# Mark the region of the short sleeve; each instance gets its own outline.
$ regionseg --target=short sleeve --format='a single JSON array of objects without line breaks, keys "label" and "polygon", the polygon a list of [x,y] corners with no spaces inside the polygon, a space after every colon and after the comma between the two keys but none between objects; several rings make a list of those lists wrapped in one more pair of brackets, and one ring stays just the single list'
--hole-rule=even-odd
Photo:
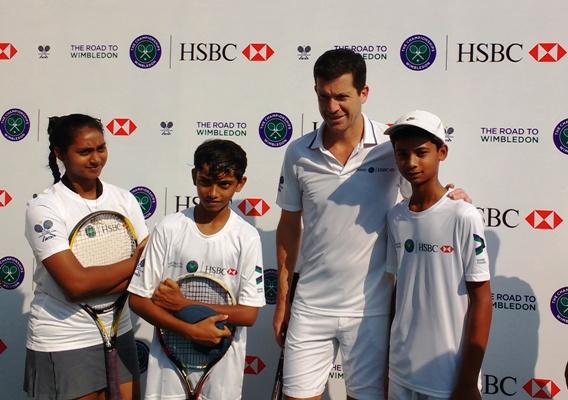
[{"label": "short sleeve", "polygon": [[51,206],[47,204],[37,204],[29,202],[26,212],[25,235],[32,249],[35,256],[42,261],[54,254],[70,249],[68,238],[68,231],[63,217]]},{"label": "short sleeve", "polygon": [[237,295],[237,300],[238,304],[247,306],[260,307],[265,305],[264,281],[262,251],[260,237],[256,236],[252,240],[244,241],[245,246],[242,250],[240,259],[241,275],[240,289]]},{"label": "short sleeve", "polygon": [[297,167],[295,164],[296,157],[294,155],[294,146],[289,146],[285,154],[281,169],[278,185],[278,190],[276,202],[282,209],[293,212],[302,210],[302,197],[299,182],[296,171]]},{"label": "short sleeve", "polygon": [[397,253],[394,241],[394,238],[390,228],[390,223],[387,227],[387,239],[386,262],[386,272],[392,274],[396,276],[398,271],[398,260]]},{"label": "short sleeve", "polygon": [[464,273],[466,281],[480,282],[490,280],[489,265],[489,261],[482,217],[474,207],[471,207],[463,214],[461,224],[462,260],[464,267]]},{"label": "short sleeve", "polygon": [[167,250],[167,244],[166,235],[162,225],[158,225],[152,233],[136,267],[127,291],[143,297],[151,297],[155,290],[159,285],[161,281],[163,273],[163,269],[166,262]]},{"label": "short sleeve", "polygon": [[142,211],[138,202],[134,196],[128,191],[128,217],[131,221],[135,229],[137,236],[138,244],[148,236],[148,231],[144,217]]}]

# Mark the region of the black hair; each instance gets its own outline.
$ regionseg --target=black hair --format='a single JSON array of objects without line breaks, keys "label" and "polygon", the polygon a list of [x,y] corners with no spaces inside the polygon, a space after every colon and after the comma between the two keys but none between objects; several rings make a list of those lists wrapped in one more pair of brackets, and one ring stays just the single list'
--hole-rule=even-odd
[{"label": "black hair", "polygon": [[438,150],[446,143],[439,138],[433,134],[421,128],[414,126],[402,126],[399,128],[390,135],[390,140],[394,148],[396,142],[402,138],[413,138],[418,137],[425,138],[436,145],[436,149]]},{"label": "black hair", "polygon": [[216,177],[222,174],[231,173],[240,181],[244,175],[247,165],[247,159],[245,151],[237,144],[229,140],[217,139],[213,139],[204,142],[196,148],[194,155],[194,165],[196,170],[202,170],[205,164],[209,167],[209,175]]},{"label": "black hair", "polygon": [[47,130],[49,138],[49,164],[54,180],[56,184],[61,178],[61,174],[56,159],[55,148],[58,148],[60,152],[65,153],[70,145],[72,144],[76,133],[81,129],[87,127],[95,129],[103,133],[103,127],[100,120],[84,114],[72,114],[65,116],[56,116],[50,117]]},{"label": "black hair", "polygon": [[331,81],[347,73],[351,73],[353,78],[353,85],[357,90],[359,94],[366,85],[366,65],[362,56],[354,51],[347,49],[334,49],[327,51],[320,56],[315,63],[313,73],[315,82],[318,77],[326,81]]}]

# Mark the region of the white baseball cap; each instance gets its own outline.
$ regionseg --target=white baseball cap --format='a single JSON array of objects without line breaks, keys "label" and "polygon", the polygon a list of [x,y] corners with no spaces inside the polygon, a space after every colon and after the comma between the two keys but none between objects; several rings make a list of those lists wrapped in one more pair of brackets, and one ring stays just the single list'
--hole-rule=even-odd
[{"label": "white baseball cap", "polygon": [[391,135],[397,132],[404,127],[417,127],[432,134],[445,143],[445,128],[440,118],[437,116],[429,112],[421,110],[415,110],[405,114],[396,120],[395,123],[385,130],[384,135]]}]

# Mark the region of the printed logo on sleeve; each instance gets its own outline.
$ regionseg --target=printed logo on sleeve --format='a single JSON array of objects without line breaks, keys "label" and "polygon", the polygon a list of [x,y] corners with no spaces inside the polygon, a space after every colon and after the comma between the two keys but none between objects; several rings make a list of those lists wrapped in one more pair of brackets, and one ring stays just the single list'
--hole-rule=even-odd
[{"label": "printed logo on sleeve", "polygon": [[475,254],[478,256],[482,254],[486,247],[486,245],[484,239],[480,236],[476,234],[473,234],[473,238],[476,245],[475,250]]},{"label": "printed logo on sleeve", "polygon": [[51,239],[55,237],[55,229],[51,229],[53,228],[53,222],[50,220],[46,220],[41,223],[34,225],[34,231],[39,234],[40,239],[41,238],[42,242],[44,242]]}]

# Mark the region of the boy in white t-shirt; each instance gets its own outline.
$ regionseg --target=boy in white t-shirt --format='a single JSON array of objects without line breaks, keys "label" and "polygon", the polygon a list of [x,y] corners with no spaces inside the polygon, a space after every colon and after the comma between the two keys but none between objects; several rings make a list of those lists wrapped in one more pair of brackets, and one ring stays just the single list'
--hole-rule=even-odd
[{"label": "boy in white t-shirt", "polygon": [[389,245],[387,252],[387,271],[396,277],[396,298],[394,302],[394,318],[391,330],[389,361],[389,400],[439,399],[465,400],[481,399],[479,388],[479,373],[488,339],[492,310],[489,269],[482,219],[475,207],[463,201],[451,201],[446,195],[447,191],[438,180],[439,163],[448,155],[448,146],[444,143],[445,131],[441,119],[426,111],[413,111],[398,119],[395,124],[385,131],[393,144],[397,166],[400,172],[412,185],[412,197],[396,205],[387,216]]},{"label": "boy in white t-shirt", "polygon": [[[237,400],[241,398],[246,350],[246,327],[254,324],[260,307],[265,304],[261,246],[260,237],[256,229],[228,207],[233,195],[241,190],[247,180],[244,174],[247,164],[246,155],[242,148],[235,143],[227,140],[211,140],[203,143],[196,149],[192,174],[200,202],[197,206],[167,216],[155,228],[129,285],[131,308],[152,324],[174,331],[191,340],[207,344],[217,344],[225,336],[230,334],[227,328],[219,329],[214,324],[221,319],[236,327],[231,345],[224,357],[214,366],[201,392],[200,400]],[[188,304],[175,283],[175,279],[183,275],[196,272],[208,274],[225,283],[237,301],[237,306],[209,305],[219,314],[195,324],[188,324],[169,313],[179,310]],[[145,399],[186,399],[184,388],[171,362],[162,350],[155,334],[150,351]]]}]

